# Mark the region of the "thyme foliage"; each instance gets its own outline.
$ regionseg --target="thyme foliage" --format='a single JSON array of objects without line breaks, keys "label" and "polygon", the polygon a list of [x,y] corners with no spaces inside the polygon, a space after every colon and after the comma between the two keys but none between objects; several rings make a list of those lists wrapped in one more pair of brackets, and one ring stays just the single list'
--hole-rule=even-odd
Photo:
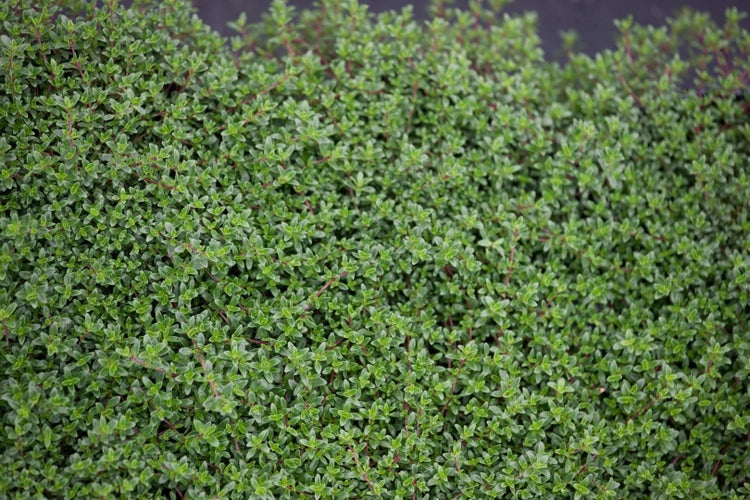
[{"label": "thyme foliage", "polygon": [[16,0],[0,3],[0,465],[0,496],[11,498],[154,497],[312,498],[689,497],[750,496],[749,196],[750,118],[747,98],[749,35],[739,28],[740,12],[728,10],[723,27],[692,11],[657,29],[621,21],[618,48],[592,58],[571,52],[564,66],[544,61],[533,16],[511,17],[501,15],[502,1],[461,11],[435,1],[429,22],[415,22],[409,10],[373,15],[354,0],[323,0],[314,11],[298,12],[277,0],[260,26],[237,20],[230,45],[207,28],[184,0],[137,1],[131,10],[110,2]]}]

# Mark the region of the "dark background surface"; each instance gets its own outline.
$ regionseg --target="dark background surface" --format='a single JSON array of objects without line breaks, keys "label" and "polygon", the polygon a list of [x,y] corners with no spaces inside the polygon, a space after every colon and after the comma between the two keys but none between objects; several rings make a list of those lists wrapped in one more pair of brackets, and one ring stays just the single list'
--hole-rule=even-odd
[{"label": "dark background surface", "polygon": [[[666,18],[674,15],[684,6],[710,13],[716,23],[723,24],[725,10],[731,6],[745,12],[750,11],[750,0],[599,0],[516,0],[505,7],[505,11],[511,14],[534,10],[538,15],[538,30],[547,59],[556,59],[560,52],[560,30],[576,30],[579,35],[580,49],[591,55],[612,47],[617,33],[613,21],[632,15],[637,23],[658,26],[664,25]],[[225,35],[234,35],[233,31],[226,26],[227,22],[234,20],[244,11],[249,21],[257,22],[270,5],[272,0],[193,0],[200,17],[211,27]],[[415,16],[419,19],[425,19],[430,1],[388,0],[358,0],[363,4],[367,4],[372,12],[399,9],[409,4],[414,5]],[[289,4],[301,9],[312,7],[316,2],[312,0],[288,0]],[[454,7],[466,7],[469,0],[455,0]],[[742,24],[746,30],[750,30],[750,19],[743,19]]]}]

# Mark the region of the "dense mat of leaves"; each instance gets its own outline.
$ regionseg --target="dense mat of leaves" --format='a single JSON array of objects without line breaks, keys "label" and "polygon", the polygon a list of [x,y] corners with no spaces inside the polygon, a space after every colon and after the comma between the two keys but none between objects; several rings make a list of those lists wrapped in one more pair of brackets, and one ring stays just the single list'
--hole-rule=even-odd
[{"label": "dense mat of leaves", "polygon": [[396,498],[688,497],[747,497],[750,493],[749,291],[750,243],[750,115],[747,94],[750,40],[732,10],[721,28],[700,14],[686,13],[664,28],[644,28],[622,21],[618,49],[592,58],[571,52],[565,66],[544,62],[533,15],[509,19],[477,4],[463,13],[435,2],[432,21],[418,24],[408,11],[373,16],[353,0],[324,0],[315,11],[296,13],[276,0],[263,26],[233,23],[239,34],[230,44],[209,30],[182,0],[95,7],[90,2],[11,0],[0,4],[0,494],[9,498],[99,497]]}]

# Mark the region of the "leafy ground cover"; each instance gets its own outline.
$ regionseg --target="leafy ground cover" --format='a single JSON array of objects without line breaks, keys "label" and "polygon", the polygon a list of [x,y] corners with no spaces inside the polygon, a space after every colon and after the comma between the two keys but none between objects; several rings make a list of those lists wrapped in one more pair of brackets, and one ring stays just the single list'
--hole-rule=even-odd
[{"label": "leafy ground cover", "polygon": [[544,61],[532,16],[503,17],[501,0],[460,12],[434,1],[432,20],[417,24],[408,11],[372,16],[354,0],[324,0],[316,10],[297,13],[276,0],[264,24],[250,27],[240,19],[230,45],[203,25],[185,1],[139,2],[128,11],[112,0],[99,8],[86,1],[19,1],[0,3],[0,351],[1,493],[2,497],[344,498],[655,497],[746,497],[750,492],[750,418],[748,317],[750,104],[747,99],[749,36],[738,27],[739,11],[728,11],[723,27],[689,11],[663,28],[641,27],[622,20],[618,50],[591,57],[571,53],[565,66]]}]

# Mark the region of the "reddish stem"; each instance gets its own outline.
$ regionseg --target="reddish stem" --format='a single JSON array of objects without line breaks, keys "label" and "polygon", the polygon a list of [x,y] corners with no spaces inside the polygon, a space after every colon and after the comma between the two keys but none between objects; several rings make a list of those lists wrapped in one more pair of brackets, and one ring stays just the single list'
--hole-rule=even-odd
[{"label": "reddish stem", "polygon": [[657,401],[659,400],[659,396],[657,396],[650,401],[642,408],[629,418],[628,421],[633,420],[637,418],[641,415],[651,406]]},{"label": "reddish stem", "polygon": [[[357,453],[356,452],[350,444],[349,448],[350,452],[351,452],[354,459],[355,463],[359,468],[360,464]],[[363,479],[365,480],[372,491],[375,492],[375,490],[374,486],[367,475],[365,471],[362,474]]]},{"label": "reddish stem", "polygon": [[721,464],[723,458],[725,454],[728,447],[728,444],[723,447],[721,454],[721,458],[717,460],[713,468],[712,467],[711,476],[715,476]]},{"label": "reddish stem", "polygon": [[[199,347],[195,339],[191,339],[194,346],[197,352],[199,359],[201,365],[205,373],[206,371],[206,364]],[[218,398],[220,397],[215,383],[212,379],[209,382],[215,397]]]},{"label": "reddish stem", "polygon": [[[152,369],[156,371],[157,372],[167,374],[166,370],[163,369],[158,367],[153,368],[149,366],[146,362],[135,356],[131,356],[129,359],[134,362],[144,367]],[[168,373],[168,374],[171,378],[175,378],[178,376],[174,373]]]},{"label": "reddish stem", "polygon": [[507,288],[509,285],[510,280],[513,269],[514,269],[512,265],[514,261],[515,251],[515,246],[511,248],[510,263],[511,264],[506,274],[505,281],[505,287]]},{"label": "reddish stem", "polygon": [[[318,297],[329,287],[337,280],[342,278],[348,275],[348,271],[344,271],[346,272],[341,273],[338,277],[330,279],[325,285],[316,292],[316,297]],[[305,309],[302,318],[306,317],[306,313],[310,310],[312,304],[308,304]]]}]

